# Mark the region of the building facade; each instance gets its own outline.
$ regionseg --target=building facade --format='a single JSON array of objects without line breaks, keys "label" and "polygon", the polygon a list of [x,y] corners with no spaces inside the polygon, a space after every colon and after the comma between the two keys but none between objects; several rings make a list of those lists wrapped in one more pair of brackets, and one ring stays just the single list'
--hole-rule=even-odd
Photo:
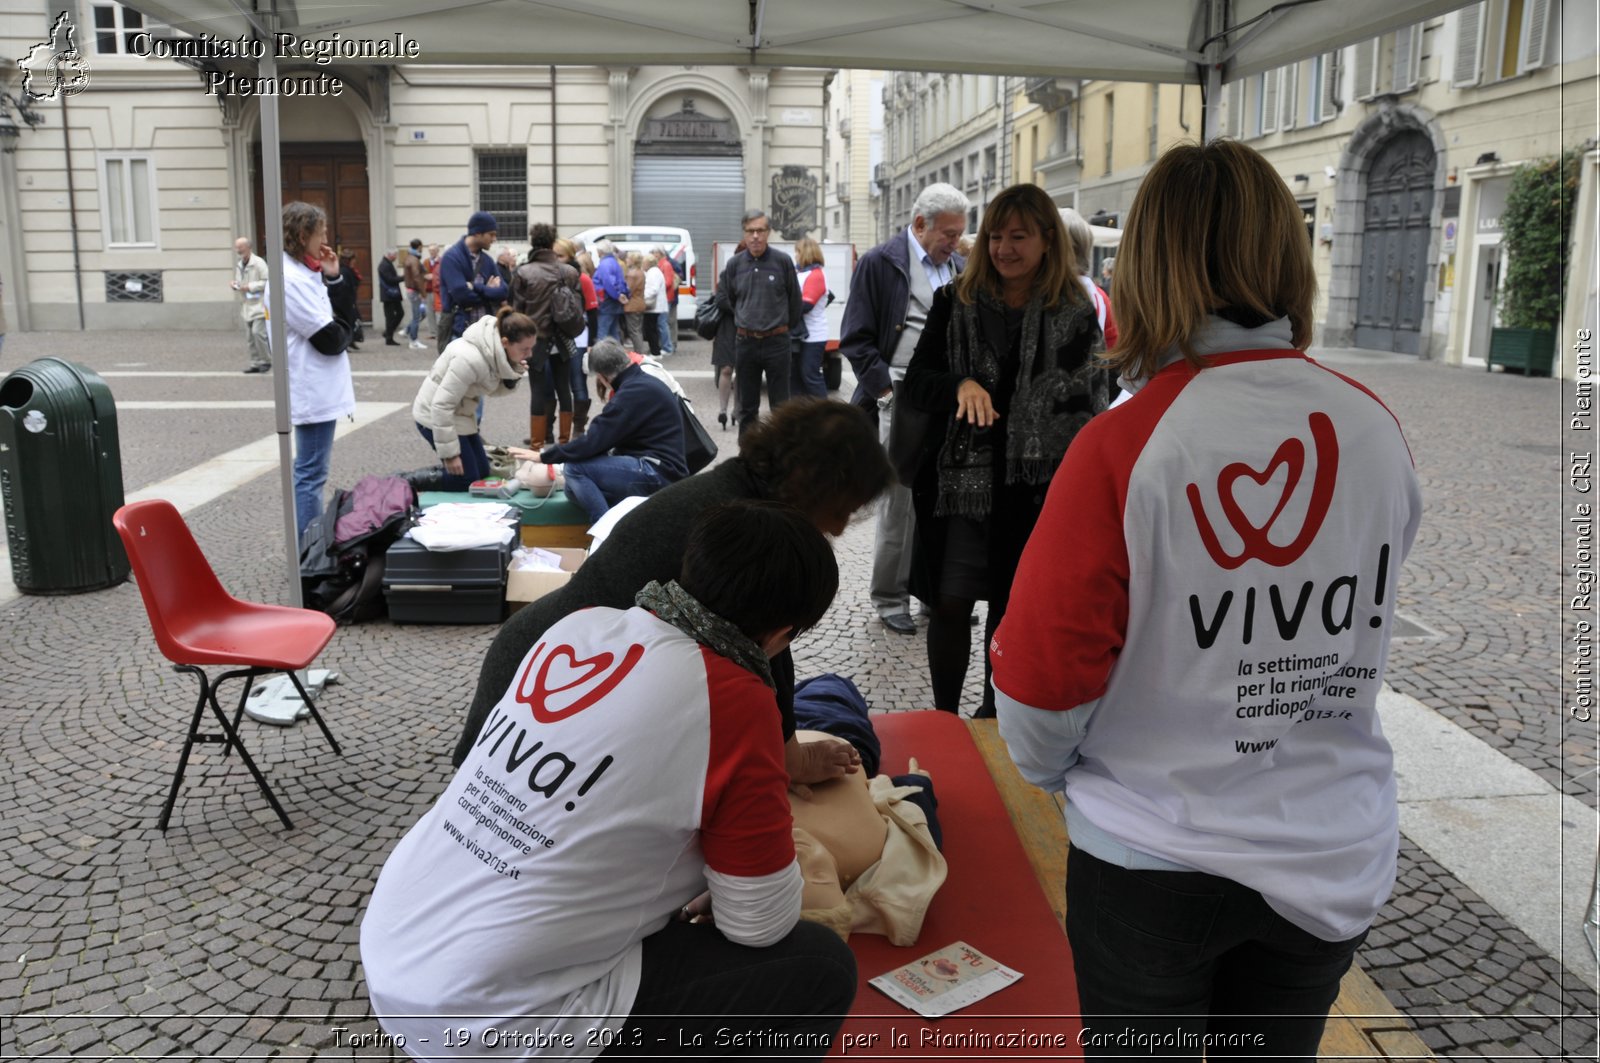
[{"label": "building facade", "polygon": [[1012,107],[1010,79],[1002,76],[892,72],[884,83],[884,130],[885,158],[879,179],[887,202],[878,239],[909,224],[916,195],[929,184],[943,181],[964,191],[973,205],[969,214],[968,231],[974,231],[990,198],[1010,182],[1011,166],[1010,150]]},{"label": "building facade", "polygon": [[873,175],[880,170],[884,155],[883,71],[843,70],[836,72],[828,88],[822,232],[824,240],[853,243],[859,254],[875,244],[881,227],[882,192]]},{"label": "building facade", "polygon": [[[335,63],[280,63],[281,77],[336,77],[340,96],[279,96],[283,196],[319,203],[330,213],[330,238],[357,251],[357,267],[370,282],[376,257],[413,238],[446,245],[460,238],[474,209],[494,211],[503,243],[524,250],[529,221],[550,221],[565,233],[618,222],[688,227],[707,263],[713,240],[737,240],[742,210],[781,201],[792,225],[820,233],[825,71],[673,67],[449,67],[412,63],[361,65]],[[0,261],[8,319],[13,329],[229,328],[237,313],[229,283],[233,238],[244,233],[264,247],[260,97],[205,91],[202,66],[253,76],[254,64],[181,61],[148,55],[150,38],[174,35],[119,4],[94,0],[0,0],[0,83],[43,122],[17,121],[0,157]],[[71,21],[89,83],[82,91],[34,100],[22,83],[37,46],[58,47],[51,34],[62,10]]]},{"label": "building facade", "polygon": [[[1501,264],[1499,219],[1513,171],[1521,164],[1575,149],[1589,152],[1578,197],[1593,217],[1597,123],[1596,6],[1587,0],[1485,0],[1444,16],[1232,84],[1226,91],[1223,131],[1256,147],[1275,165],[1302,204],[1320,281],[1318,341],[1331,346],[1360,346],[1408,352],[1453,364],[1483,366],[1497,313]],[[1568,334],[1594,319],[1594,240],[1578,229],[1570,249]],[[1569,346],[1558,372],[1571,376],[1574,356]]]}]

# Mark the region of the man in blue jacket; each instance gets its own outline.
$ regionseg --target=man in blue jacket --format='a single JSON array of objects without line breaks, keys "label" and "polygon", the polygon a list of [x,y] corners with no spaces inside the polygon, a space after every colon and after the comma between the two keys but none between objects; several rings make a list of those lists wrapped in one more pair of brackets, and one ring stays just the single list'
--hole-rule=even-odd
[{"label": "man in blue jacket", "polygon": [[607,337],[588,351],[589,366],[611,393],[601,413],[589,425],[585,433],[569,442],[532,452],[511,447],[512,455],[548,463],[563,463],[567,495],[585,510],[591,521],[596,521],[621,499],[631,496],[646,496],[688,475],[680,402],[671,389],[636,365],[620,343]]},{"label": "man in blue jacket", "polygon": [[[859,383],[851,401],[877,413],[880,438],[894,459],[898,455],[890,444],[895,402],[931,305],[933,292],[951,280],[965,264],[955,250],[965,230],[969,201],[959,189],[938,182],[923,189],[913,206],[911,225],[860,257],[853,275],[842,326],[841,354],[850,360]],[[910,635],[916,631],[908,587],[914,518],[909,486],[894,484],[879,497],[871,599],[883,623],[894,632]]]},{"label": "man in blue jacket", "polygon": [[440,283],[443,312],[453,315],[451,329],[439,331],[438,348],[441,352],[450,340],[461,336],[467,326],[487,314],[493,315],[509,297],[509,289],[503,281],[495,261],[487,252],[497,239],[497,221],[490,212],[478,211],[470,216],[467,234],[441,256]]}]

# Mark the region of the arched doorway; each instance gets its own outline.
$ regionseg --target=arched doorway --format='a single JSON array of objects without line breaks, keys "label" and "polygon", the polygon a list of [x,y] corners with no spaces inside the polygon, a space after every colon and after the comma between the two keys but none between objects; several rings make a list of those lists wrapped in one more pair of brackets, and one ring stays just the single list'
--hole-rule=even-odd
[{"label": "arched doorway", "polygon": [[1419,353],[1429,273],[1428,260],[1435,178],[1435,151],[1428,137],[1418,130],[1400,131],[1378,149],[1368,170],[1354,340],[1356,346],[1414,354]]},{"label": "arched doorway", "polygon": [[693,92],[663,98],[651,107],[652,115],[644,119],[634,150],[632,223],[638,225],[667,225],[689,229],[698,259],[709,269],[713,241],[737,242],[740,237],[740,218],[746,207],[743,149],[736,122],[731,116],[715,114],[708,103],[704,111]]}]

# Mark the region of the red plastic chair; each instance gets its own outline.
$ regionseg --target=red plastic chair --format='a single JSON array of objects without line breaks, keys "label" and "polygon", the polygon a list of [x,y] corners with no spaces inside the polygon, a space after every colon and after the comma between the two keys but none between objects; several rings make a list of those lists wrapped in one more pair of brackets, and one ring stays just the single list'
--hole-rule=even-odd
[{"label": "red plastic chair", "polygon": [[[226,593],[175,506],[162,499],[126,504],[111,519],[124,544],[160,651],[181,672],[193,673],[202,684],[186,739],[157,827],[166,830],[194,743],[223,743],[225,756],[234,747],[286,829],[293,826],[262,774],[238,737],[238,726],[255,677],[280,672],[287,674],[336,755],[343,753],[295,673],[309,665],[330,641],[337,625],[329,616],[318,612],[242,601]],[[243,677],[245,686],[232,722],[218,704],[217,691],[223,682]],[[202,715],[208,702],[223,734],[201,732]],[[201,665],[241,665],[210,681]]]}]

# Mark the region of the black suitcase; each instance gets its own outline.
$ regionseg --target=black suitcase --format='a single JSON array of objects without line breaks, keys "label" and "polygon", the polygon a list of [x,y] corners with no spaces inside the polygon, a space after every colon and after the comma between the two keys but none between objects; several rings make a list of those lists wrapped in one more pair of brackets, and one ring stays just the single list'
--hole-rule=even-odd
[{"label": "black suitcase", "polygon": [[397,622],[470,624],[499,623],[504,617],[506,578],[514,542],[455,551],[431,551],[412,539],[402,538],[393,543],[387,551],[383,585],[390,620]]}]

